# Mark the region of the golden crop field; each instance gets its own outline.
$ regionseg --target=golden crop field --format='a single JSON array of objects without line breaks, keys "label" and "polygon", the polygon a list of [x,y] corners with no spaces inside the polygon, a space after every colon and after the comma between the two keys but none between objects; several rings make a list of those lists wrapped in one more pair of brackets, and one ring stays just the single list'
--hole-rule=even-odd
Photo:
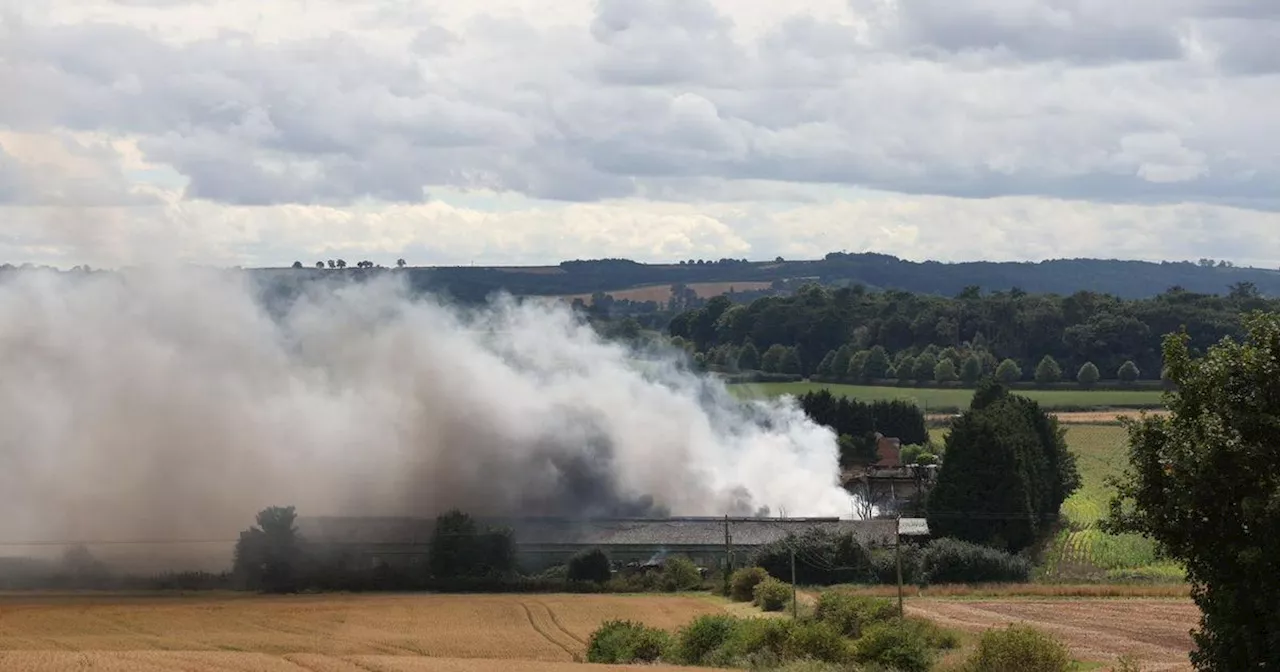
[{"label": "golden crop field", "polygon": [[59,595],[33,593],[0,595],[0,669],[8,671],[80,669],[105,670],[191,669],[358,671],[427,669],[466,672],[552,672],[584,655],[587,637],[602,621],[615,618],[637,620],[658,627],[675,629],[701,614],[722,612],[724,608],[710,597],[589,595],[322,595],[268,597],[224,594],[195,596]]}]

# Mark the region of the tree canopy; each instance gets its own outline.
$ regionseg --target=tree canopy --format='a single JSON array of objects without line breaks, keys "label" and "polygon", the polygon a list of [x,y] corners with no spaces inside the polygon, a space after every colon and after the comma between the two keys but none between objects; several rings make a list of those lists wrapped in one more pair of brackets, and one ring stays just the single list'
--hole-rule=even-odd
[{"label": "tree canopy", "polygon": [[1141,533],[1155,540],[1165,554],[1183,563],[1202,617],[1192,660],[1197,669],[1217,671],[1271,668],[1280,656],[1280,509],[1280,315],[1253,313],[1245,319],[1246,339],[1222,341],[1197,358],[1193,352],[1189,335],[1182,333],[1167,336],[1162,347],[1168,376],[1178,390],[1167,394],[1168,416],[1147,416],[1129,423],[1129,467],[1114,483],[1118,493],[1111,503],[1107,529]]},{"label": "tree canopy", "polygon": [[989,379],[975,393],[969,409],[954,421],[946,439],[945,459],[928,501],[929,527],[935,536],[951,537],[1017,552],[1033,544],[1057,516],[1061,503],[1081,484],[1073,455],[1067,450],[1062,427],[1034,401],[1012,393]]}]

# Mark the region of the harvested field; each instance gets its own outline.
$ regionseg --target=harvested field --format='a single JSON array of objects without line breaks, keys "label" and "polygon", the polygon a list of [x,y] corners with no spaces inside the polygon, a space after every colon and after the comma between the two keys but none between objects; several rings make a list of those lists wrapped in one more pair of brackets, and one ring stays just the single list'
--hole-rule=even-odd
[{"label": "harvested field", "polygon": [[1059,636],[1070,648],[1078,660],[1108,664],[1113,663],[1122,655],[1128,655],[1140,661],[1143,670],[1191,670],[1188,655],[1194,645],[1189,633],[1198,623],[1199,611],[1190,600],[1154,599],[1101,600],[1031,600],[963,601],[913,597],[905,606],[909,613],[929,618],[944,627],[976,632],[1017,622],[1028,624]]},{"label": "harvested field", "polygon": [[84,669],[237,669],[390,670],[437,669],[482,672],[490,670],[551,670],[584,654],[587,636],[604,620],[616,618],[636,620],[664,628],[675,628],[701,614],[722,612],[723,606],[708,598],[673,596],[562,595],[331,595],[268,597],[227,595],[186,597],[11,594],[0,596],[0,670]]}]

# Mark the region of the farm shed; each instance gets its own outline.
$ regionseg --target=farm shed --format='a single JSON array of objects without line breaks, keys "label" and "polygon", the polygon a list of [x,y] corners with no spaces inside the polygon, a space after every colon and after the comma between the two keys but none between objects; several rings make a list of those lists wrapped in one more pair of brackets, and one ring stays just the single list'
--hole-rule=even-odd
[{"label": "farm shed", "polygon": [[[478,519],[480,525],[512,529],[521,566],[531,571],[562,563],[582,550],[602,548],[615,562],[643,562],[667,554],[684,554],[707,566],[718,566],[725,554],[727,527],[731,549],[737,563],[763,545],[812,529],[851,534],[866,546],[891,546],[895,528],[894,520],[849,520],[833,518],[684,518],[610,519],[528,518]],[[424,564],[435,520],[424,518],[299,517],[298,529],[307,544],[347,551],[354,561],[367,566],[383,563],[401,566]]]}]

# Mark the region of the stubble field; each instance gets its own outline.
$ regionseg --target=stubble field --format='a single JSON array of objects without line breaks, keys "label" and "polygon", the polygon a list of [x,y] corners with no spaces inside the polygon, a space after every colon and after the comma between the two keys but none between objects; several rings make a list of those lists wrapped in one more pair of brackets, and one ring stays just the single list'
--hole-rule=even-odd
[{"label": "stubble field", "polygon": [[558,595],[329,595],[270,597],[228,595],[167,597],[156,596],[15,594],[0,596],[0,669],[17,671],[78,669],[89,670],[315,670],[319,672],[434,670],[465,672],[555,672],[584,654],[587,637],[602,621],[615,618],[638,620],[654,626],[675,629],[701,614],[721,612],[724,608],[710,597],[678,596]]}]

